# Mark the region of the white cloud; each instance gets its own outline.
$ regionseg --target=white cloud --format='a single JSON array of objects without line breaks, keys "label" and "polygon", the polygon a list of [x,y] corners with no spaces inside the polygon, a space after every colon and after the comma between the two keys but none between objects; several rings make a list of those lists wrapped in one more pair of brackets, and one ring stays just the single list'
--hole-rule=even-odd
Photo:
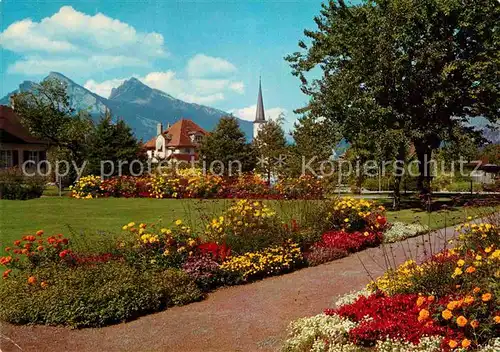
[{"label": "white cloud", "polygon": [[202,54],[197,54],[188,61],[187,68],[187,72],[190,77],[203,78],[215,78],[226,77],[236,72],[237,70],[235,66],[230,62],[222,58],[213,57]]},{"label": "white cloud", "polygon": [[91,79],[85,82],[84,87],[89,90],[103,97],[107,98],[110,96],[111,92],[112,89],[117,87],[122,84],[125,80],[126,79],[114,79],[106,81],[99,83]]},{"label": "white cloud", "polygon": [[230,89],[235,92],[239,94],[243,94],[245,90],[245,86],[243,82],[239,81],[241,82],[233,82],[229,85],[229,89]]},{"label": "white cloud", "polygon": [[[256,112],[256,105],[252,105],[250,106],[238,109],[233,109],[228,111],[237,117],[238,117],[244,120],[253,121],[255,120]],[[265,113],[266,119],[276,120],[281,114],[287,115],[287,109],[280,107],[272,107],[274,108],[265,109]]]},{"label": "white cloud", "polygon": [[[244,94],[244,82],[232,80],[230,76],[225,79],[219,78],[203,78],[191,77],[188,72],[184,77],[171,69],[166,71],[159,71],[151,72],[143,76],[134,76],[145,84],[153,88],[160,90],[186,102],[202,104],[211,104],[225,100],[226,94],[231,93]],[[117,78],[97,83],[95,80],[88,80],[85,84],[86,88],[104,97],[109,97],[112,89],[119,86],[126,78]]]},{"label": "white cloud", "polygon": [[44,70],[56,70],[61,71],[67,68],[77,70],[85,70],[89,72],[102,71],[117,67],[127,67],[148,66],[153,59],[164,57],[168,55],[162,35],[154,32],[145,33],[139,32],[133,27],[128,24],[109,17],[101,13],[91,16],[76,10],[70,6],[62,6],[58,12],[49,17],[44,18],[39,22],[35,22],[28,18],[13,23],[0,33],[0,46],[7,50],[23,55],[22,59],[9,66],[8,71],[14,73],[37,74]]}]

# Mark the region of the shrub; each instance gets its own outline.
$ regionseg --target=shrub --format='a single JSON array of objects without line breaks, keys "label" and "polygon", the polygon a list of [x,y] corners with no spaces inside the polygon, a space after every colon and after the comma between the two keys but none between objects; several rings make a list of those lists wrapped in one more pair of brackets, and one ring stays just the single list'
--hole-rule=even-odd
[{"label": "shrub", "polygon": [[16,168],[5,169],[0,171],[0,199],[19,200],[26,200],[40,197],[44,191],[46,182],[45,178],[38,176],[27,176],[22,173],[20,169]]},{"label": "shrub", "polygon": [[273,210],[260,201],[254,201],[243,199],[234,202],[223,214],[206,225],[206,237],[212,241],[218,243],[226,243],[232,250],[238,254],[244,253],[248,251],[253,251],[268,247],[275,244],[281,243],[288,238],[287,231],[281,223]]},{"label": "shrub", "polygon": [[123,226],[123,230],[128,234],[125,238],[119,245],[119,253],[132,265],[146,269],[149,268],[164,268],[171,267],[180,268],[189,256],[193,255],[200,243],[200,239],[193,235],[190,227],[183,224],[182,220],[177,220],[171,228],[160,228],[153,224],[148,225],[143,223],[137,225],[133,222]]},{"label": "shrub", "polygon": [[219,278],[222,276],[219,264],[213,259],[209,256],[205,255],[199,255],[188,258],[186,262],[182,266],[183,271],[187,273],[198,285],[202,290],[207,291],[214,288],[219,285]]},{"label": "shrub", "polygon": [[228,258],[221,266],[221,270],[230,274],[240,276],[242,281],[247,281],[281,273],[289,271],[302,264],[303,259],[299,246],[291,241],[288,241],[282,245],[270,247],[260,251],[246,253],[242,255]]},{"label": "shrub", "polygon": [[85,198],[83,199],[88,199],[100,197],[102,194],[101,185],[102,181],[99,176],[90,175],[82,177],[76,181],[74,185],[70,186],[71,196],[78,199]]},{"label": "shrub", "polygon": [[389,243],[398,242],[396,241],[401,241],[407,238],[413,237],[428,231],[428,227],[417,223],[413,224],[408,224],[400,222],[395,222],[390,224],[388,228],[384,233],[384,242]]},{"label": "shrub", "polygon": [[342,258],[348,255],[348,253],[346,250],[335,248],[312,246],[309,251],[304,254],[304,257],[307,262],[309,266],[315,266],[332,261],[338,259]]},{"label": "shrub", "polygon": [[338,231],[330,231],[323,234],[321,240],[313,245],[313,247],[332,248],[348,252],[356,252],[368,247],[376,246],[380,244],[383,237],[380,232],[371,232],[367,231],[363,232],[354,232],[350,233],[343,230]]},{"label": "shrub", "polygon": [[344,229],[348,231],[357,231],[367,229],[383,229],[386,223],[386,219],[384,215],[385,208],[381,206],[375,206],[374,202],[366,200],[347,197],[323,202],[309,212],[305,216],[305,226],[313,229],[317,232],[322,233],[332,230]]},{"label": "shrub", "polygon": [[324,189],[321,180],[313,177],[309,175],[303,175],[297,178],[283,178],[279,180],[277,185],[275,186],[277,191],[286,199],[320,199],[324,198]]},{"label": "shrub", "polygon": [[170,270],[154,272],[141,272],[121,262],[109,262],[91,266],[71,267],[57,265],[49,267],[37,268],[29,272],[23,272],[8,278],[0,287],[0,320],[18,324],[33,323],[52,325],[68,325],[73,327],[100,326],[132,319],[148,312],[156,311],[172,305],[189,303],[201,298],[201,293],[194,282],[184,273],[178,270]]}]

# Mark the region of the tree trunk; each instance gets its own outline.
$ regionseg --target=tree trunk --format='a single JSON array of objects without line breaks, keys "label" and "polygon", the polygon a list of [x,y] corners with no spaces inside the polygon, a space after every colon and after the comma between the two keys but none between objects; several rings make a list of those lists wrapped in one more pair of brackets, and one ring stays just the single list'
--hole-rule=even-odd
[{"label": "tree trunk", "polygon": [[[401,192],[400,194],[401,181],[403,176],[404,170],[402,172],[398,172],[398,170],[393,170],[395,179],[394,181],[393,200],[393,210],[400,210],[401,204]],[[397,165],[400,164],[404,167],[404,163],[406,159],[406,146],[403,144],[401,144],[398,149],[398,153],[396,159]]]},{"label": "tree trunk", "polygon": [[421,195],[426,195],[430,193],[430,189],[431,171],[428,164],[431,158],[432,154],[432,149],[424,141],[415,145],[416,152],[418,160],[419,174],[417,181],[417,189]]}]

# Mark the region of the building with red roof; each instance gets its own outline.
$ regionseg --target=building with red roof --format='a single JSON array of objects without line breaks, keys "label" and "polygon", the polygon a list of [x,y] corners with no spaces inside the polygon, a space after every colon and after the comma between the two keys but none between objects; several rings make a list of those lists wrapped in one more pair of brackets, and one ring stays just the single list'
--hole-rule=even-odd
[{"label": "building with red roof", "polygon": [[145,145],[149,159],[156,161],[167,159],[171,159],[187,161],[197,160],[198,156],[198,149],[201,142],[208,132],[192,121],[188,119],[181,118],[181,119],[163,131],[163,127],[161,123],[157,125],[157,136],[149,140]]},{"label": "building with red roof", "polygon": [[[21,123],[19,118],[11,107],[0,105],[0,168],[7,168],[16,166],[20,166],[27,161],[32,161],[36,163],[46,159],[46,151],[48,147],[48,143],[34,137],[30,133]],[[31,162],[29,167],[34,167]]]}]

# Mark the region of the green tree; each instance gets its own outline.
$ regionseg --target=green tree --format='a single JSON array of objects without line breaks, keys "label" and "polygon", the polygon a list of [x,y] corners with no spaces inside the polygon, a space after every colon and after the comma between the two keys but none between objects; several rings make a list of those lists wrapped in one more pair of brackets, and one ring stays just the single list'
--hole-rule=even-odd
[{"label": "green tree", "polygon": [[[430,178],[425,161],[431,159],[433,150],[439,147],[453,129],[472,118],[482,115],[491,122],[499,121],[500,111],[500,21],[500,2],[488,0],[368,0],[357,6],[348,6],[341,0],[323,5],[320,16],[314,18],[318,29],[314,31],[305,30],[305,35],[310,43],[299,41],[300,51],[288,56],[294,74],[300,78],[303,92],[311,97],[308,109],[311,114],[332,120],[342,126],[343,136],[350,140],[353,131],[384,130],[401,130],[408,141],[413,145],[420,164],[418,186],[420,192],[427,192]],[[323,71],[321,78],[309,80],[306,74],[318,66]]]},{"label": "green tree", "polygon": [[309,165],[316,173],[319,172],[321,162],[331,159],[333,157],[335,148],[339,144],[341,137],[337,125],[333,124],[331,120],[327,120],[320,117],[318,118],[310,114],[306,113],[298,119],[294,125],[294,129],[292,135],[294,142],[290,148],[290,159],[287,163],[290,175],[299,176],[303,171],[307,172],[309,168],[303,170],[303,165]]},{"label": "green tree", "polygon": [[[95,126],[95,130],[90,139],[88,156],[89,164],[86,170],[91,174],[100,175],[103,171],[106,175],[111,173],[111,166],[109,162],[113,163],[114,167],[113,176],[120,172],[118,166],[121,161],[124,166],[121,171],[126,175],[130,169],[129,164],[134,160],[144,161],[145,157],[141,151],[141,145],[134,135],[132,129],[122,120],[118,120],[115,124],[110,112],[107,110],[105,114]],[[105,170],[101,170],[101,162],[108,161],[102,164]]]},{"label": "green tree", "polygon": [[229,175],[230,168],[233,174],[238,171],[239,165],[241,165],[241,171],[245,172],[253,170],[255,166],[255,158],[252,146],[246,142],[245,134],[240,129],[238,122],[234,116],[226,116],[221,118],[213,131],[205,137],[200,146],[200,154],[202,162],[206,163],[207,169],[211,168],[216,172]]},{"label": "green tree", "polygon": [[266,175],[269,183],[271,179],[271,175],[276,175],[282,172],[287,161],[287,144],[284,131],[282,127],[283,117],[281,116],[276,121],[272,120],[267,121],[261,128],[257,136],[254,141],[254,149],[258,156],[261,162],[257,164],[257,171],[258,171]]},{"label": "green tree", "polygon": [[35,136],[48,142],[50,146],[63,151],[67,151],[71,159],[79,165],[86,159],[88,141],[93,129],[93,123],[88,113],[84,111],[75,112],[71,105],[67,92],[66,84],[56,79],[48,79],[39,84],[35,84],[30,90],[13,95],[13,103],[16,113],[20,116],[22,124]]}]

